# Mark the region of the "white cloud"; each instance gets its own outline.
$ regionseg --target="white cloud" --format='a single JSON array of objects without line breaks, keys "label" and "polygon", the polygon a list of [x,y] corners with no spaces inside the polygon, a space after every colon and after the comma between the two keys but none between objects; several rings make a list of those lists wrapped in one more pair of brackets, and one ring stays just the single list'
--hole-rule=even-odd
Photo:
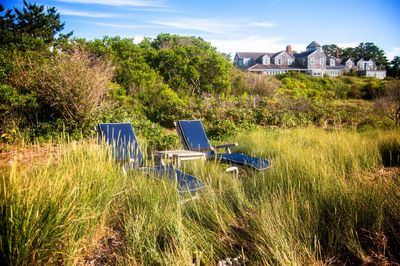
[{"label": "white cloud", "polygon": [[109,23],[95,22],[97,23],[92,23],[96,25],[109,27],[125,29],[131,29],[146,28],[153,27],[151,26],[146,25],[128,24],[119,24]]},{"label": "white cloud", "polygon": [[207,39],[218,51],[229,54],[230,52],[232,56],[237,52],[278,52],[286,49],[286,45],[291,45],[293,50],[300,52],[304,50],[307,44],[301,43],[288,43],[286,39],[280,36],[276,36],[266,37],[262,38],[254,36],[244,38],[236,39]]},{"label": "white cloud", "polygon": [[393,60],[395,56],[400,56],[400,47],[392,47],[386,54],[387,57],[389,61],[392,61]]},{"label": "white cloud", "polygon": [[278,27],[279,25],[278,23],[272,22],[254,22],[249,26],[253,25],[251,26],[266,28]]},{"label": "white cloud", "polygon": [[92,12],[78,11],[66,9],[62,9],[62,8],[57,10],[63,15],[76,16],[82,17],[101,18],[110,18],[115,17],[115,15],[106,13]]},{"label": "white cloud", "polygon": [[162,7],[164,2],[163,0],[59,0],[62,2],[76,3],[89,4],[94,4],[110,6],[115,6],[136,7]]},{"label": "white cloud", "polygon": [[353,48],[359,45],[359,42],[354,41],[352,42],[342,42],[336,43],[337,46],[341,48],[346,48],[351,47]]},{"label": "white cloud", "polygon": [[264,28],[277,27],[278,25],[277,23],[269,22],[252,22],[239,20],[235,21],[231,21],[219,19],[207,18],[175,18],[177,19],[169,20],[151,21],[150,23],[157,25],[175,28],[187,30],[194,30],[216,34],[226,34],[234,32],[245,29],[249,30],[252,28],[260,27]]}]

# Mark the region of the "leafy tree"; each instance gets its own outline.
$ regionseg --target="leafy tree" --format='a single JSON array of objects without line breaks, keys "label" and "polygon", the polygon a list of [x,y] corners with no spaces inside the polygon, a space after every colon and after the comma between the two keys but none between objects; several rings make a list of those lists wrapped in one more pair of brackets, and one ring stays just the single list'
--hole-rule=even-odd
[{"label": "leafy tree", "polygon": [[341,52],[340,56],[342,59],[347,58],[351,58],[355,59],[354,56],[354,48],[350,47],[346,47],[348,48],[341,48]]},{"label": "leafy tree", "polygon": [[399,78],[400,76],[400,58],[399,56],[395,56],[393,60],[388,64],[387,68],[387,72],[388,76],[393,76],[391,77]]},{"label": "leafy tree", "polygon": [[[217,52],[215,48],[201,38],[164,34],[160,34],[151,42],[151,46],[156,50],[148,50],[151,54],[146,58],[151,59],[148,63],[160,73],[166,83],[173,89],[185,95],[199,95],[204,92],[208,93],[212,92],[217,93],[229,93],[231,88],[230,79],[230,71],[233,67],[231,63],[227,60],[225,56]],[[141,46],[148,46],[148,39]]]},{"label": "leafy tree", "polygon": [[31,4],[24,0],[24,5],[22,10],[18,10],[17,8],[4,10],[4,7],[0,5],[0,12],[6,12],[0,16],[0,46],[4,47],[15,48],[20,50],[33,49],[44,49],[52,45],[57,41],[68,39],[72,34],[72,32],[65,34],[60,34],[58,38],[56,38],[57,33],[61,32],[64,27],[64,23],[60,21],[60,16],[55,7],[50,7],[45,10],[44,5]]},{"label": "leafy tree", "polygon": [[366,59],[370,59],[374,60],[377,66],[381,69],[387,65],[387,59],[385,55],[384,51],[371,42],[367,42],[365,43],[361,43],[356,47],[339,48],[336,44],[327,45],[323,45],[323,49],[327,56],[331,56],[335,57],[336,49],[338,49],[340,58],[352,58],[358,60],[362,58]]},{"label": "leafy tree", "polygon": [[353,57],[357,59],[361,59],[361,58],[374,60],[376,64],[379,68],[381,68],[387,65],[387,59],[384,53],[384,51],[371,42],[367,42],[365,43],[361,43],[356,47],[354,48],[353,53]]},{"label": "leafy tree", "polygon": [[323,45],[322,48],[324,52],[327,56],[329,58],[337,58],[342,53],[341,48],[340,48],[335,44],[331,44],[329,45]]}]

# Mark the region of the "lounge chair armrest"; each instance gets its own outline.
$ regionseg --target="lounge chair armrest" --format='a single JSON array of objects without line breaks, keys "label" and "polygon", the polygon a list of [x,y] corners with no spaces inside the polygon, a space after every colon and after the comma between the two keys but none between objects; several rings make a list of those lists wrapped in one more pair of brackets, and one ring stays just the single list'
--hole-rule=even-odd
[{"label": "lounge chair armrest", "polygon": [[228,143],[230,144],[226,144],[218,145],[214,146],[215,149],[225,149],[227,153],[231,153],[230,148],[238,146],[238,143]]}]

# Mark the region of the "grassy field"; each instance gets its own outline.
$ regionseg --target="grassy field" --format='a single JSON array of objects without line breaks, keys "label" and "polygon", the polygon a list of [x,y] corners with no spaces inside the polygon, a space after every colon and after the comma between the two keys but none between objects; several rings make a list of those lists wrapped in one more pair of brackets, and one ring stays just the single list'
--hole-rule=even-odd
[{"label": "grassy field", "polygon": [[223,172],[226,166],[212,161],[188,163],[184,165],[184,170],[194,174],[207,184],[207,188],[200,192],[196,199],[178,195],[173,182],[134,172],[122,175],[121,170],[94,141],[70,142],[39,148],[31,147],[30,152],[42,155],[29,161],[18,156],[1,167],[0,194],[0,265],[60,264],[71,265],[216,265],[221,259],[239,257],[244,265],[375,264],[400,263],[400,173],[399,169],[400,131],[371,131],[360,133],[353,131],[326,131],[319,129],[309,129],[257,131],[235,137],[240,151],[271,159],[272,166],[269,170],[259,173],[243,170],[237,175]]}]

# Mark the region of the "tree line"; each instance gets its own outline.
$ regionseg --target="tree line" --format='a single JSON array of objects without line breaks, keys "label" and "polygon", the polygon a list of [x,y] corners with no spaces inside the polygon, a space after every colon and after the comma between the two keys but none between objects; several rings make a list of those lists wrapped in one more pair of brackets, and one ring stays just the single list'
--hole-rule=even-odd
[{"label": "tree line", "polygon": [[106,36],[100,39],[90,40],[73,37],[73,33],[62,34],[64,25],[56,8],[25,2],[22,10],[14,9],[5,10],[0,5],[0,138],[11,138],[20,135],[29,138],[47,136],[64,131],[86,135],[92,133],[93,125],[101,121],[132,121],[140,132],[160,146],[173,139],[163,133],[162,127],[172,128],[174,120],[188,118],[203,118],[211,136],[220,136],[238,129],[256,125],[294,126],[304,124],[320,124],[327,120],[329,105],[323,102],[336,98],[344,100],[348,97],[369,99],[384,87],[385,81],[365,79],[361,82],[345,78],[331,79],[327,78],[319,79],[297,75],[284,75],[273,77],[259,76],[236,69],[226,56],[218,52],[212,45],[201,38],[175,35],[163,33],[154,38],[146,38],[136,45],[133,38],[123,38],[116,36]]},{"label": "tree line", "polygon": [[388,76],[399,77],[400,67],[399,63],[400,59],[397,55],[392,61],[389,62],[385,54],[384,50],[380,48],[372,42],[361,42],[358,46],[354,47],[345,47],[347,48],[340,47],[335,44],[328,44],[322,46],[324,52],[328,58],[342,59],[346,59],[350,58],[354,60],[358,60],[362,58],[367,60],[372,59],[377,65],[378,69],[382,70],[386,69],[388,72]]}]

